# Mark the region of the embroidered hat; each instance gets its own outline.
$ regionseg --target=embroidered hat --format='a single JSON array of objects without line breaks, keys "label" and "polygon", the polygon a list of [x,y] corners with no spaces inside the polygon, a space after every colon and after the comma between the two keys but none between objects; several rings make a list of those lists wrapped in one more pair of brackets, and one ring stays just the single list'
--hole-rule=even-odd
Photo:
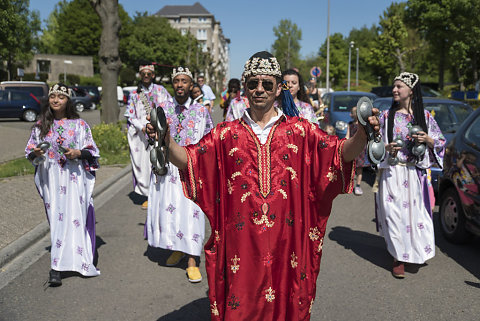
[{"label": "embroidered hat", "polygon": [[248,77],[254,75],[269,75],[274,76],[281,77],[281,69],[279,64],[276,58],[270,53],[266,51],[262,51],[254,54],[246,63],[244,67],[244,71],[242,75],[242,81],[245,82]]},{"label": "embroidered hat", "polygon": [[407,72],[402,72],[401,74],[394,78],[394,81],[399,80],[406,84],[410,89],[414,89],[412,88],[418,83],[419,77],[418,75],[413,73]]},{"label": "embroidered hat", "polygon": [[70,98],[71,97],[70,90],[67,86],[61,83],[57,83],[50,88],[49,91],[48,95],[50,96],[52,94],[61,94],[66,96]]},{"label": "embroidered hat", "polygon": [[140,65],[139,68],[139,72],[142,72],[143,70],[147,70],[152,72],[153,74],[155,71],[153,63],[152,65]]},{"label": "embroidered hat", "polygon": [[176,76],[183,74],[189,76],[193,81],[193,77],[192,74],[188,68],[184,68],[181,66],[177,67],[179,68],[174,68],[171,77],[172,77],[172,81]]}]

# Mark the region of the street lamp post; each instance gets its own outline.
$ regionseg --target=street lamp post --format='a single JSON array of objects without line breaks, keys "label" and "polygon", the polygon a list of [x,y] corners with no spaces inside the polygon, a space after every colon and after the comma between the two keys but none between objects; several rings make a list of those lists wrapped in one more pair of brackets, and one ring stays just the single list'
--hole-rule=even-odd
[{"label": "street lamp post", "polygon": [[328,93],[330,89],[329,73],[329,69],[330,49],[330,0],[328,0],[328,4],[327,21],[327,47],[326,72],[326,92]]},{"label": "street lamp post", "polygon": [[351,41],[349,46],[349,50],[348,67],[348,78],[347,91],[350,91],[350,79],[351,63],[351,49],[352,49],[354,45],[354,41]]},{"label": "street lamp post", "polygon": [[290,67],[290,35],[289,31],[286,31],[287,37],[288,37],[287,40],[287,54],[286,69],[289,69]]},{"label": "street lamp post", "polygon": [[359,85],[358,75],[359,73],[359,49],[357,46],[356,51],[356,87],[360,86]]},{"label": "street lamp post", "polygon": [[68,64],[72,64],[74,63],[70,60],[64,60],[64,84],[66,84],[66,65]]}]

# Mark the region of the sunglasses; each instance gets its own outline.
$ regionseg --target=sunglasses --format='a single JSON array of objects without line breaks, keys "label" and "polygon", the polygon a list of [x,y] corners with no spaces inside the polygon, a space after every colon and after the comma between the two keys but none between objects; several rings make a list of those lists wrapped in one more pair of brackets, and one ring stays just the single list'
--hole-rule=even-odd
[{"label": "sunglasses", "polygon": [[270,80],[264,80],[254,79],[250,79],[246,84],[247,88],[250,90],[256,90],[254,89],[258,88],[259,82],[261,81],[262,86],[265,90],[266,91],[272,91],[274,88],[274,82]]},{"label": "sunglasses", "polygon": [[146,73],[141,73],[142,78],[143,77],[147,76],[151,76],[153,74],[149,72],[144,72]]}]

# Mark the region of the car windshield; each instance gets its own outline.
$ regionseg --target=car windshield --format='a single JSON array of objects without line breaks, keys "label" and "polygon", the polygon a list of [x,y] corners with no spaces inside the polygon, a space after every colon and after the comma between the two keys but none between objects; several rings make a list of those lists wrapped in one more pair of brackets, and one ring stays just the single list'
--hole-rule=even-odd
[{"label": "car windshield", "polygon": [[360,95],[347,95],[343,96],[337,95],[339,96],[335,96],[333,106],[333,111],[348,112],[355,106],[356,106],[358,101],[362,96]]},{"label": "car windshield", "polygon": [[426,103],[425,107],[432,115],[435,119],[440,128],[443,133],[455,133],[458,128],[471,112],[472,111],[470,107],[466,105],[462,104],[440,103]]},{"label": "car windshield", "polygon": [[377,108],[380,111],[388,110],[392,105],[393,99],[378,99],[373,102],[373,107]]}]

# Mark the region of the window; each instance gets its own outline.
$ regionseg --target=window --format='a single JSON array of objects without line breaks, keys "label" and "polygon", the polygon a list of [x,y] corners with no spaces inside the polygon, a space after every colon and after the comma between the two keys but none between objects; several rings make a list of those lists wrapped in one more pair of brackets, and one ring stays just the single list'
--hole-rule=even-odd
[{"label": "window", "polygon": [[181,32],[182,36],[185,36],[187,33],[187,29],[183,28],[182,27]]},{"label": "window", "polygon": [[472,123],[466,131],[465,134],[465,139],[471,147],[476,148],[474,149],[480,150],[480,117],[477,117]]},{"label": "window", "polygon": [[51,71],[51,65],[49,60],[37,60],[37,72],[42,73],[50,73]]},{"label": "window", "polygon": [[207,21],[205,17],[199,17],[198,20],[199,22],[204,23]]},{"label": "window", "polygon": [[207,34],[206,29],[198,29],[197,32],[197,37],[196,35],[197,40],[207,40]]}]

